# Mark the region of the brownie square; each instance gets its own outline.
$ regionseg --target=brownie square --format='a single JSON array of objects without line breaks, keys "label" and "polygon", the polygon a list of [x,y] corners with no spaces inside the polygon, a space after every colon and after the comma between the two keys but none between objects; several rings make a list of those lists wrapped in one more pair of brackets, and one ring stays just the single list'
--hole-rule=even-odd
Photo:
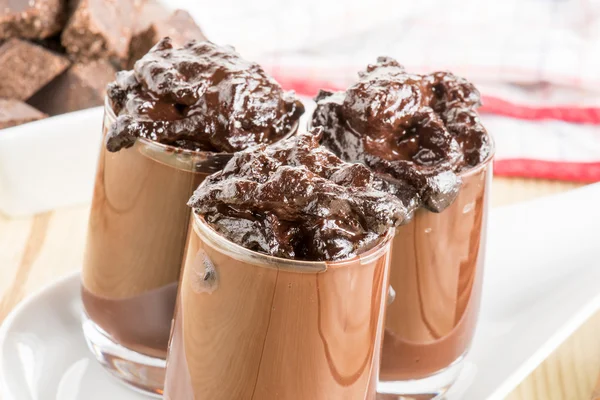
[{"label": "brownie square", "polygon": [[0,99],[0,129],[16,126],[25,123],[45,118],[47,117],[47,115],[20,101],[12,99]]},{"label": "brownie square", "polygon": [[86,63],[77,63],[72,65],[68,70],[52,81],[33,96],[28,102],[36,108],[52,116],[65,113],[102,105],[106,92],[106,85],[115,79],[116,69],[107,60],[99,60]]},{"label": "brownie square", "polygon": [[178,47],[183,45],[188,41],[192,39],[200,40],[207,40],[202,31],[193,18],[189,13],[183,10],[176,10],[171,13],[162,6],[156,2],[147,2],[142,9],[135,29],[131,43],[130,57],[127,66],[131,70],[135,62],[142,57],[161,39],[167,36],[171,38],[174,46]]},{"label": "brownie square", "polygon": [[66,21],[67,7],[66,0],[0,0],[0,39],[6,39],[12,37],[16,37],[32,39],[44,39],[57,33],[63,28]]},{"label": "brownie square", "polygon": [[97,59],[108,59],[117,65],[125,66],[127,61],[132,33],[132,21],[136,21],[139,10],[134,0],[79,0],[76,4],[73,12],[62,34],[61,41],[70,57],[79,62],[84,62]]},{"label": "brownie square", "polygon": [[23,40],[13,38],[6,41],[0,47],[0,89],[0,98],[23,100],[27,99],[61,73],[68,67],[70,63],[66,57],[60,55],[47,50],[42,47]]}]

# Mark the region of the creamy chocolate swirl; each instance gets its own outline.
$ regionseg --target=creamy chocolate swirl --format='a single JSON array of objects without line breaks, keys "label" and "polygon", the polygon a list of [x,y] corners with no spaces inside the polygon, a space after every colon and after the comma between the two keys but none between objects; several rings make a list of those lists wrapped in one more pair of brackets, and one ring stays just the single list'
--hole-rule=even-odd
[{"label": "creamy chocolate swirl", "polygon": [[189,150],[232,153],[260,143],[271,143],[287,136],[295,127],[305,108],[292,92],[284,92],[277,82],[270,78],[258,64],[244,60],[230,47],[216,45],[210,42],[189,41],[184,47],[174,49],[169,38],[164,38],[141,59],[136,62],[133,70],[119,73],[115,82],[109,85],[108,98],[118,120],[110,127],[107,139],[107,149],[112,152],[132,146],[138,136]]},{"label": "creamy chocolate swirl", "polygon": [[216,230],[232,241],[249,249],[285,258],[314,261],[347,259],[353,257],[370,248],[391,228],[409,219],[414,209],[414,203],[404,203],[396,196],[388,194],[400,189],[385,181],[378,178],[363,165],[346,163],[329,151],[319,145],[320,128],[310,133],[300,134],[269,146],[263,145],[235,154],[223,170],[207,178],[198,188],[188,204]]},{"label": "creamy chocolate swirl", "polygon": [[359,81],[343,92],[334,92],[321,91],[316,99],[317,107],[312,119],[312,126],[323,128],[322,144],[346,161],[363,163],[373,171],[396,183],[413,188],[399,193],[404,203],[414,201],[433,211],[440,212],[453,202],[461,185],[460,172],[481,164],[491,153],[491,139],[480,121],[476,109],[481,105],[479,93],[471,83],[448,72],[438,72],[426,75],[410,74],[396,61],[390,58],[380,57],[376,64],[367,66],[366,71],[359,73]]}]

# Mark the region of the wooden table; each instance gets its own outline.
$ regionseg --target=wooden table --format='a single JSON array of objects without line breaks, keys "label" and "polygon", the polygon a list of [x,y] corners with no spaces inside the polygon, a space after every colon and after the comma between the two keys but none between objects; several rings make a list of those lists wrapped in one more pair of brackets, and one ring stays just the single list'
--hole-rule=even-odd
[{"label": "wooden table", "polygon": [[[28,295],[61,276],[79,268],[83,255],[88,214],[89,210],[86,206],[38,214],[34,218],[18,219],[9,219],[0,215],[0,323],[16,304]],[[589,320],[541,365],[509,396],[508,400],[590,400],[600,371],[600,313]],[[575,188],[577,184],[542,181],[506,179],[494,179],[493,206],[518,202]]]}]

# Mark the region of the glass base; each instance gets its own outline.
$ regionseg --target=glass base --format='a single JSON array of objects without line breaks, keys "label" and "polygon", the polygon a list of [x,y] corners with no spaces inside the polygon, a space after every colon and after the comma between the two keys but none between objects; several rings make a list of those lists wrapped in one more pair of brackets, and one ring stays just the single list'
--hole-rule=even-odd
[{"label": "glass base", "polygon": [[156,398],[162,398],[164,385],[166,361],[162,359],[152,357],[135,352],[117,343],[105,332],[90,319],[84,312],[82,325],[84,336],[89,348],[101,365],[114,376],[129,387],[134,390]]},{"label": "glass base", "polygon": [[377,387],[377,400],[441,400],[452,385],[457,381],[463,366],[463,356],[448,367],[433,375],[420,379],[401,381],[379,381]]}]

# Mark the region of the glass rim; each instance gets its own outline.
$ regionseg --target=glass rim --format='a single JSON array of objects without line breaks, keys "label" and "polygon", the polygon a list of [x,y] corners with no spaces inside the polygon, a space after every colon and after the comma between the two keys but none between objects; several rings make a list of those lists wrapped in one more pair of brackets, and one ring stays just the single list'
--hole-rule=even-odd
[{"label": "glass rim", "polygon": [[230,240],[210,226],[203,217],[192,210],[193,220],[193,228],[196,234],[198,234],[203,242],[235,259],[268,268],[274,268],[301,273],[307,273],[324,272],[330,269],[337,269],[352,266],[358,263],[362,265],[370,263],[379,258],[388,250],[395,233],[395,228],[389,228],[385,234],[381,235],[376,244],[368,250],[354,257],[341,260],[331,261],[312,261],[298,260],[279,257],[263,253],[248,249]]},{"label": "glass rim", "polygon": [[[205,151],[199,151],[187,149],[183,149],[179,147],[162,143],[143,137],[137,137],[136,140],[141,142],[145,145],[166,152],[176,153],[181,155],[213,157],[218,158],[220,157],[225,158],[231,158],[236,153]],[[105,95],[104,107],[104,111],[111,121],[116,121],[117,117],[110,103],[108,95]],[[265,144],[273,144],[290,137],[296,134],[299,130],[300,120],[297,120],[294,124],[289,132],[283,137],[275,142]],[[254,147],[251,146],[247,148]]]},{"label": "glass rim", "polygon": [[486,130],[486,134],[489,139],[489,145],[490,147],[489,152],[484,160],[478,164],[457,173],[457,176],[462,177],[473,175],[487,168],[494,158],[496,153],[496,144],[493,136]]}]

